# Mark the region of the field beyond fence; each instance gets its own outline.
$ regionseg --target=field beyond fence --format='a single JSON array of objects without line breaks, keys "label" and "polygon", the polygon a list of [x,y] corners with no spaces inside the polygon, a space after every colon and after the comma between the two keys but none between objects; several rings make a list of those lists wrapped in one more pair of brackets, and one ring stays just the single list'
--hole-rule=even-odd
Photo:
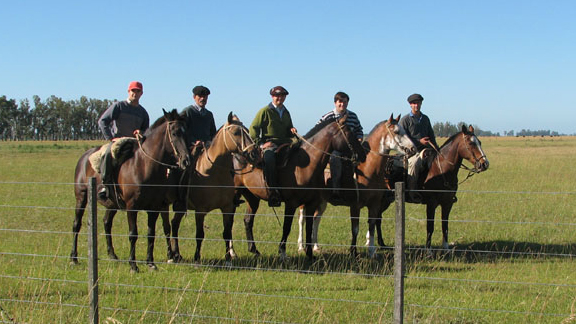
[{"label": "field beyond fence", "polygon": [[[575,184],[576,137],[480,138],[490,163],[489,170],[462,183],[450,219],[450,253],[436,251],[432,258],[423,250],[426,236],[425,206],[406,204],[406,234],[405,323],[576,323],[576,191]],[[149,272],[144,262],[140,264],[141,273],[130,273],[127,262],[129,247],[125,212],[116,215],[113,230],[116,252],[122,261],[107,260],[101,217],[105,210],[99,209],[100,323],[391,323],[394,303],[393,270],[394,206],[383,213],[384,242],[392,248],[379,249],[375,259],[368,259],[363,239],[367,226],[367,211],[361,213],[359,259],[349,257],[350,222],[347,208],[329,206],[321,223],[319,237],[322,250],[313,263],[297,252],[297,220],[293,225],[287,247],[288,261],[280,262],[277,252],[281,233],[282,209],[272,210],[263,203],[256,217],[254,233],[261,255],[257,259],[248,252],[242,219],[245,206],[238,207],[233,231],[234,245],[239,257],[230,264],[225,264],[222,218],[218,211],[207,216],[201,263],[192,262],[195,247],[193,211],[182,221],[180,248],[186,262],[177,264],[166,264],[166,247],[164,237],[157,237],[154,256],[159,270]],[[70,265],[69,258],[72,240],[74,166],[83,151],[102,142],[0,142],[0,323],[87,323],[89,316],[86,223],[85,215],[79,242],[79,265]],[[146,257],[146,213],[140,213],[138,221],[139,235],[136,256],[141,263]],[[432,245],[437,249],[441,244],[440,213],[438,209]],[[157,235],[163,232],[158,221]],[[462,170],[460,180],[467,175]]]}]

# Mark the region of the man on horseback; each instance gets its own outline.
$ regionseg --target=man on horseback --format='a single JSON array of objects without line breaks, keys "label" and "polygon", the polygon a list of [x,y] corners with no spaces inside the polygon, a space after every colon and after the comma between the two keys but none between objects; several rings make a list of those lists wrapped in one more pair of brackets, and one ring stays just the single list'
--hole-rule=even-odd
[{"label": "man on horseback", "polygon": [[[145,132],[149,126],[149,116],[146,110],[139,104],[139,100],[143,93],[143,87],[141,82],[135,81],[129,83],[128,92],[128,97],[126,101],[120,101],[113,104],[106,110],[98,120],[98,124],[106,140],[113,141],[121,137],[132,137]],[[112,145],[110,143],[101,159],[100,172],[103,186],[98,193],[98,197],[102,200],[110,199],[110,193],[108,186],[114,183],[114,163],[111,152]]]},{"label": "man on horseback", "polygon": [[[333,189],[332,196],[330,201],[336,204],[343,204],[345,200],[341,197],[340,190],[343,175],[348,178],[352,179],[353,175],[353,164],[348,160],[351,156],[345,156],[342,152],[334,150],[331,155],[329,163]],[[357,116],[355,113],[347,109],[349,101],[349,96],[343,92],[337,92],[334,97],[334,102],[335,108],[322,116],[318,124],[328,119],[339,119],[347,114],[346,124],[355,135],[358,141],[362,142],[364,134],[363,133],[363,129]]]},{"label": "man on horseback", "polygon": [[192,164],[194,165],[199,154],[200,154],[205,143],[212,140],[216,133],[216,128],[213,114],[206,107],[210,90],[206,87],[200,85],[192,88],[194,103],[183,110],[181,114],[185,117],[186,129],[186,140],[187,144],[192,150]]},{"label": "man on horseback", "polygon": [[250,135],[256,144],[259,145],[263,152],[264,168],[264,176],[270,191],[268,202],[270,207],[278,207],[281,203],[281,197],[278,188],[276,169],[276,149],[282,144],[290,143],[296,132],[296,128],[294,128],[290,114],[284,105],[285,98],[289,94],[287,90],[281,86],[276,86],[270,90],[272,101],[266,106],[260,109],[256,115],[249,129]]},{"label": "man on horseback", "polygon": [[416,93],[409,96],[407,100],[411,108],[411,112],[400,119],[400,124],[406,131],[419,152],[408,159],[408,172],[407,187],[411,201],[419,204],[422,200],[422,195],[414,190],[418,190],[418,178],[419,174],[422,169],[422,162],[427,150],[432,149],[437,150],[438,147],[430,120],[425,114],[421,113],[421,107],[424,98],[419,94]]}]

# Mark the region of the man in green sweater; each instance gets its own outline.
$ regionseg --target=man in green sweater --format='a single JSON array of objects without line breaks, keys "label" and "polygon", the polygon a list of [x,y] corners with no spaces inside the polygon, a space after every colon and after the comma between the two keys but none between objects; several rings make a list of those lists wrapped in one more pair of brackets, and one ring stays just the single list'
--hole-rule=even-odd
[{"label": "man in green sweater", "polygon": [[257,145],[259,145],[263,152],[264,168],[264,176],[270,191],[268,202],[270,207],[278,207],[281,203],[281,199],[278,187],[276,169],[276,150],[280,144],[291,143],[291,138],[297,133],[296,128],[294,128],[290,114],[284,105],[285,98],[289,94],[287,90],[281,86],[277,86],[269,90],[272,100],[269,104],[258,111],[249,129],[250,135]]}]

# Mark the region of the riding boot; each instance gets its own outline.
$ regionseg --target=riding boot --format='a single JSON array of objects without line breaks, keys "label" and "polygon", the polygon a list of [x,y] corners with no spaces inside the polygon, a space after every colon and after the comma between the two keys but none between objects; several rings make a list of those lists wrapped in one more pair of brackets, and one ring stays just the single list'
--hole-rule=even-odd
[{"label": "riding boot", "polygon": [[101,200],[107,200],[111,195],[111,191],[109,187],[113,181],[112,177],[113,171],[113,160],[111,152],[111,144],[109,144],[101,158],[100,169],[100,173],[101,177],[102,185],[98,192],[98,198]]},{"label": "riding boot", "polygon": [[278,188],[276,174],[276,162],[275,153],[273,149],[268,149],[263,152],[264,162],[264,174],[265,180],[269,190],[268,205],[271,207],[279,207],[281,204],[281,197]]},{"label": "riding boot", "polygon": [[332,182],[332,191],[331,196],[329,200],[331,204],[338,206],[339,205],[344,205],[345,201],[341,193],[342,166],[341,153],[337,151],[333,151],[329,161],[330,165],[330,170]]}]

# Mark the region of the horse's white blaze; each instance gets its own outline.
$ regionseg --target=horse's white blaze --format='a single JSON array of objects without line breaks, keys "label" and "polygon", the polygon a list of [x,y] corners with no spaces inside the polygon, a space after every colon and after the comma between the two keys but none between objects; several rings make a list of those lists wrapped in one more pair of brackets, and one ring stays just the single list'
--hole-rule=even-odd
[{"label": "horse's white blaze", "polygon": [[480,152],[482,157],[484,158],[487,167],[489,164],[489,162],[486,155],[483,150],[481,146],[480,142],[476,136],[473,136],[472,138],[473,144],[474,142],[477,146]]}]

